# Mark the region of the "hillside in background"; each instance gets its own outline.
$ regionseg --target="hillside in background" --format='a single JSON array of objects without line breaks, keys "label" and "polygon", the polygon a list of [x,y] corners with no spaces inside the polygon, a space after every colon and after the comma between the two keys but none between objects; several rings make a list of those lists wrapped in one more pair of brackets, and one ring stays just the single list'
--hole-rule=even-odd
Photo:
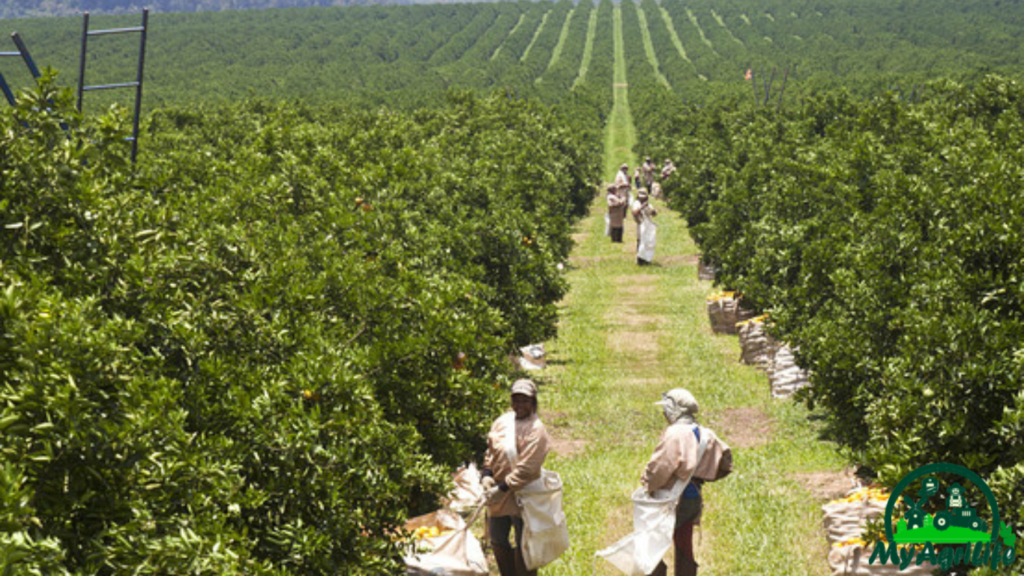
[{"label": "hillside in background", "polygon": [[[248,95],[406,108],[437,104],[451,87],[537,98],[549,103],[581,98],[600,99],[606,108],[611,97],[612,10],[586,2],[521,2],[294,8],[270,10],[151,14],[146,64],[146,107],[198,101],[231,101]],[[995,0],[933,0],[929,2],[866,0],[748,2],[743,0],[647,0],[623,3],[625,43],[638,46],[642,65],[650,64],[656,73],[637,80],[653,83],[689,103],[702,104],[734,98],[753,99],[752,84],[743,78],[749,68],[761,94],[771,91],[773,100],[785,84],[786,100],[794,100],[839,87],[861,96],[874,96],[899,86],[905,91],[942,77],[972,82],[989,72],[1018,77],[1022,62],[1019,46],[1024,28],[1024,10],[1020,3]],[[0,20],[0,33],[21,32],[39,65],[57,68],[63,85],[76,84],[80,49],[81,17]],[[90,42],[88,77],[91,82],[121,82],[133,78],[138,42],[122,37],[103,37]],[[136,26],[139,15],[98,15],[91,20],[94,28]],[[15,88],[32,84],[23,68],[9,61],[0,71]],[[593,80],[596,92],[575,90],[583,80]],[[104,94],[89,97],[92,106],[105,105]],[[298,0],[261,0],[263,6]],[[164,0],[169,4],[184,4],[184,0]]]},{"label": "hillside in background", "polygon": [[139,0],[0,0],[0,18],[15,18],[78,15],[86,11],[96,14],[118,14],[140,12],[144,7],[148,7],[154,12],[197,12],[323,6],[342,6],[388,4],[415,4],[418,0],[151,0],[147,1]]}]

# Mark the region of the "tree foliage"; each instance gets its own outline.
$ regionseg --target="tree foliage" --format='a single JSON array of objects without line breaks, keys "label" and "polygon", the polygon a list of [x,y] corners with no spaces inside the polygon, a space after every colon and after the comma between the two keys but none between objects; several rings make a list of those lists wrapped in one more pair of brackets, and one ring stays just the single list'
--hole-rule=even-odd
[{"label": "tree foliage", "polygon": [[0,202],[5,240],[0,244],[0,452],[0,558],[17,573],[372,574],[394,571],[398,545],[393,541],[406,515],[433,506],[451,468],[481,450],[487,427],[504,401],[508,351],[554,334],[555,305],[567,287],[556,266],[568,257],[570,225],[590,201],[596,166],[583,156],[574,132],[537,104],[453,94],[445,106],[412,114],[254,101],[159,111],[148,122],[145,160],[134,173],[127,164],[123,113],[84,123],[50,81],[2,115]]},{"label": "tree foliage", "polygon": [[801,397],[826,415],[829,434],[892,485],[913,468],[937,461],[963,465],[992,480],[1003,516],[1016,526],[1023,519],[1021,478],[1024,467],[1024,376],[1020,343],[1024,338],[1024,296],[1021,292],[1024,201],[1021,149],[1024,142],[1024,90],[1013,81],[991,76],[975,88],[946,82],[928,86],[929,97],[913,105],[893,94],[862,103],[843,95],[815,98],[794,114],[736,109],[684,115],[659,141],[658,154],[679,159],[680,169],[666,191],[691,224],[705,258],[718,267],[717,282],[742,292],[747,303],[770,313],[775,335],[795,346],[800,364],[812,372],[812,385]]}]

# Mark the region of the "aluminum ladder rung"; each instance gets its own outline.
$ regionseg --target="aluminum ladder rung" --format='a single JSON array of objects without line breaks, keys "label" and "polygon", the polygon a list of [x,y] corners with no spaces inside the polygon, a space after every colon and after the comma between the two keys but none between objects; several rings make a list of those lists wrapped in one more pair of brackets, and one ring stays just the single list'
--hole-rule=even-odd
[{"label": "aluminum ladder rung", "polygon": [[141,84],[138,82],[129,82],[127,83],[119,83],[113,84],[99,85],[87,86],[83,87],[83,91],[89,91],[111,89],[121,88],[136,87]]},{"label": "aluminum ladder rung", "polygon": [[[148,26],[149,9],[143,9],[141,26],[89,31],[89,12],[84,12],[83,17],[83,28],[79,69],[77,104],[78,111],[82,112],[84,92],[91,91],[124,88],[136,88],[133,120],[132,136],[124,139],[132,143],[131,154],[131,162],[134,167],[136,162],[138,147],[138,138],[140,130],[140,123],[143,77]],[[85,86],[85,79],[88,37],[124,33],[140,33],[139,55],[136,73],[136,81],[132,82]]]},{"label": "aluminum ladder rung", "polygon": [[114,34],[137,32],[141,32],[145,30],[143,27],[139,26],[140,27],[134,27],[114,29],[91,31],[86,34],[89,36],[96,36]]}]

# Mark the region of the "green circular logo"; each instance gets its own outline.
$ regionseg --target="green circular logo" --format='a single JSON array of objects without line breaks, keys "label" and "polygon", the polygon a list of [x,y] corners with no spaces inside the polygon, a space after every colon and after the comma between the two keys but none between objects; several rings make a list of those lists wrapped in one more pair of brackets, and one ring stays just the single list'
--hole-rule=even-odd
[{"label": "green circular logo", "polygon": [[[888,542],[895,544],[892,522],[892,515],[895,505],[902,493],[911,483],[919,478],[940,472],[955,474],[968,480],[975,486],[980,489],[988,502],[992,516],[991,535],[990,542],[995,543],[999,538],[1000,522],[999,511],[994,494],[982,478],[969,469],[962,466],[946,463],[936,463],[923,466],[906,475],[896,486],[888,499],[885,512],[885,529]],[[957,520],[951,518],[949,514],[940,513],[936,515],[935,526],[937,530],[944,530]],[[938,491],[938,480],[929,476],[923,483],[923,490],[930,495]],[[977,526],[983,522],[967,514],[966,518]],[[951,494],[960,495],[955,490]]]}]

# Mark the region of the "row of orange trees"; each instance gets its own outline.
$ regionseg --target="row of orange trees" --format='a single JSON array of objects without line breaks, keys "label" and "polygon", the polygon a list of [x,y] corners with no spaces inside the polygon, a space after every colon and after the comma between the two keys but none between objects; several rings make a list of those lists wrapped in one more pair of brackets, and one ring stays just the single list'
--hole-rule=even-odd
[{"label": "row of orange trees", "polygon": [[971,88],[942,81],[928,87],[928,97],[911,105],[892,95],[865,102],[838,95],[813,98],[789,114],[724,107],[701,111],[664,108],[661,118],[651,117],[646,127],[657,155],[676,159],[679,170],[666,187],[670,199],[688,221],[706,260],[718,268],[717,283],[741,291],[748,305],[770,313],[773,333],[796,346],[800,364],[812,372],[812,386],[801,397],[826,415],[829,436],[848,448],[854,459],[873,468],[890,486],[919,465],[942,461],[966,466],[987,479],[997,496],[1004,521],[1019,525],[1024,519],[1024,186],[1024,89],[1012,81],[991,77]]},{"label": "row of orange trees", "polygon": [[514,347],[553,335],[556,303],[567,290],[558,266],[569,255],[571,224],[589,205],[598,168],[593,146],[540,105],[452,94],[445,107],[408,114],[257,102],[160,111],[150,119],[142,165],[130,169],[118,115],[84,123],[68,105],[69,95],[46,86],[0,116],[0,515],[0,564],[11,574],[380,574],[397,570],[395,531],[407,514],[434,504],[452,467],[476,452],[504,394],[505,356]]}]

